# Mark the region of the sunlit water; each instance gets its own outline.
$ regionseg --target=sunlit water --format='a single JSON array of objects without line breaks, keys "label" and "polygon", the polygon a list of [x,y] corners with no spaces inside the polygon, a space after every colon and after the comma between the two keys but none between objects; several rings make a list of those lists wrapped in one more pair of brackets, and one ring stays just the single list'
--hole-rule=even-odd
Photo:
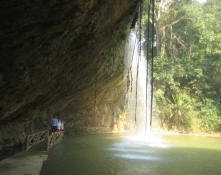
[{"label": "sunlit water", "polygon": [[65,140],[51,149],[49,153],[49,157],[43,166],[40,175],[119,175],[221,175],[221,139],[219,138],[184,136],[177,136],[159,135],[148,137],[151,139],[147,139],[134,135],[130,136],[122,134],[102,134],[100,135],[91,135]]}]

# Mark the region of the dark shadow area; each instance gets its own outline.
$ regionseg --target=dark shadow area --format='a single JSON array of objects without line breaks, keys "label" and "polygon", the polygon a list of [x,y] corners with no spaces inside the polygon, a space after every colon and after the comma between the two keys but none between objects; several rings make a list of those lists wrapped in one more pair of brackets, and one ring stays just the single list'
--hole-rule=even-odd
[{"label": "dark shadow area", "polygon": [[25,145],[18,145],[20,146],[12,147],[7,147],[3,148],[0,152],[0,161],[7,158],[12,156],[16,154],[25,150]]}]

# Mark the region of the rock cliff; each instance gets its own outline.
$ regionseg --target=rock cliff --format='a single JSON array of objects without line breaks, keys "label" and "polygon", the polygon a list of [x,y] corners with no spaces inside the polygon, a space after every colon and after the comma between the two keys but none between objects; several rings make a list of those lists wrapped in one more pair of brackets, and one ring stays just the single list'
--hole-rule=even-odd
[{"label": "rock cliff", "polygon": [[137,9],[138,4],[138,0],[57,0],[48,0],[50,1],[38,0],[29,1],[23,0],[9,0],[0,2],[0,87],[0,148],[7,146],[14,146],[25,142],[26,135],[50,128],[50,118],[55,115],[60,119],[64,120],[66,129],[77,127],[103,127],[107,131],[111,131],[118,122],[118,114],[124,110],[122,95],[124,90],[122,86],[124,78],[123,73],[124,66],[123,61],[123,53],[119,51]]}]

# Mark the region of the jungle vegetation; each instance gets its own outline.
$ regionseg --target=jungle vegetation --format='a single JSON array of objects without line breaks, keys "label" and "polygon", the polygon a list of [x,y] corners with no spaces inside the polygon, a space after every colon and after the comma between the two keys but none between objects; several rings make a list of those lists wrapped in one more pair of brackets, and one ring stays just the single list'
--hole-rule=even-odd
[{"label": "jungle vegetation", "polygon": [[[212,132],[221,131],[221,0],[209,0],[205,3],[200,4],[197,0],[157,0],[153,11],[148,0],[144,0],[143,10],[144,14],[142,20],[144,28],[145,43],[145,47],[147,51],[147,56],[150,67],[149,70],[153,69],[153,82],[154,110],[153,114],[160,122],[162,130],[175,130],[183,132]],[[151,58],[151,49],[154,49],[154,56]],[[153,57],[153,64],[151,67],[151,60]],[[151,40],[151,36],[154,36],[154,40]]]}]

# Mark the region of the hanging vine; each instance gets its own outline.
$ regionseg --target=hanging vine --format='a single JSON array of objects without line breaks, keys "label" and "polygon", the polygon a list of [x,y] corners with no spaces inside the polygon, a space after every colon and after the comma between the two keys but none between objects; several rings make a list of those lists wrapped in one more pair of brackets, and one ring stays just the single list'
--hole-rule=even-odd
[{"label": "hanging vine", "polygon": [[152,124],[152,116],[153,100],[153,73],[154,69],[153,71],[154,57],[154,31],[153,33],[154,29],[154,15],[155,1],[153,0],[151,1],[152,9],[152,24],[153,22],[152,27],[152,37],[151,41],[152,39],[151,46],[152,46],[151,49],[152,49],[151,52],[151,101],[150,106],[151,104],[150,110],[151,108],[150,113],[150,128]]},{"label": "hanging vine", "polygon": [[[131,89],[130,92],[132,92],[132,84],[133,80],[132,69],[132,64],[135,52],[135,49],[137,41],[137,37],[136,36],[133,49],[133,53],[131,61],[131,65],[129,69],[130,69],[130,78],[131,76],[130,80],[131,78],[130,85]],[[137,36],[137,33],[134,35]]]},{"label": "hanging vine", "polygon": [[95,80],[95,85],[94,83],[95,87],[94,98],[94,108],[96,106],[97,100],[97,74],[98,70],[96,69],[98,69],[96,64]]},{"label": "hanging vine", "polygon": [[148,109],[147,111],[148,107],[147,109],[148,100],[147,102],[148,96],[148,90],[147,92],[148,88],[147,90],[148,83],[148,79],[149,71],[148,67],[149,57],[148,59],[149,55],[149,48],[150,42],[149,44],[150,32],[150,19],[149,21],[150,16],[150,12],[151,8],[150,3],[151,5],[151,0],[150,1],[148,6],[148,10],[147,14],[148,18],[147,27],[147,36],[148,42],[147,46],[146,61],[147,65],[146,66],[146,118],[145,131],[145,135],[147,134],[148,114]]},{"label": "hanging vine", "polygon": [[142,44],[141,40],[142,36],[141,37],[142,26],[142,22],[141,24],[142,20],[143,6],[143,2],[142,0],[140,1],[139,14],[139,53],[137,67],[136,83],[136,97],[135,112],[135,122],[136,124],[137,112],[137,100],[138,92],[137,94],[138,84],[139,68],[139,64],[141,57],[141,52]]}]

